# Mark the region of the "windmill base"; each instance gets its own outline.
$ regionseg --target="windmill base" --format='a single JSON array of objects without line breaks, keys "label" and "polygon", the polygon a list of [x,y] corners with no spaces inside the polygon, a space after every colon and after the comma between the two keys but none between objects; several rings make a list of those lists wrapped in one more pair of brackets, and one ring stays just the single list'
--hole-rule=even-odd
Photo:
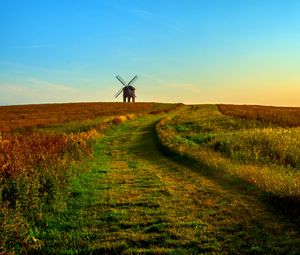
[{"label": "windmill base", "polygon": [[135,98],[133,97],[123,97],[123,102],[135,102]]}]

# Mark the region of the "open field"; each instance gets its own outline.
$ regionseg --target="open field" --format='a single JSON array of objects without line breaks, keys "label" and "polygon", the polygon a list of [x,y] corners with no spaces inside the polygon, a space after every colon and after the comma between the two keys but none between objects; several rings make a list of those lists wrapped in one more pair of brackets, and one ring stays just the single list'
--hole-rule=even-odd
[{"label": "open field", "polygon": [[[125,115],[125,108],[106,110],[98,110],[98,115],[86,118],[83,112],[77,112],[79,120],[64,117],[64,122],[52,122],[39,127],[34,124],[29,129],[22,125],[2,135],[0,150],[1,176],[0,253],[17,254],[300,254],[300,236],[299,199],[300,195],[299,162],[299,128],[284,128],[280,125],[265,121],[252,120],[223,115],[215,105],[178,106],[169,104],[115,104],[119,107],[137,107]],[[60,115],[53,109],[52,116]]]},{"label": "open field", "polygon": [[247,119],[257,120],[271,122],[280,125],[284,127],[295,127],[300,126],[300,107],[280,107],[266,106],[244,105],[227,105],[221,104],[217,107],[223,114],[228,115],[239,117]]}]

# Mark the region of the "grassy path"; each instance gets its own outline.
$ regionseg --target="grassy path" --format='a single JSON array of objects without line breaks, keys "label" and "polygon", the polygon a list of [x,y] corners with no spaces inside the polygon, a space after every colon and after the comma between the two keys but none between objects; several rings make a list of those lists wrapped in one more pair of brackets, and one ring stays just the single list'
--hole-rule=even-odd
[{"label": "grassy path", "polygon": [[238,192],[227,184],[201,174],[201,169],[188,164],[183,165],[165,156],[158,148],[154,127],[158,117],[154,116],[149,116],[142,119],[132,120],[109,131],[106,137],[97,142],[94,158],[87,166],[90,170],[79,178],[74,180],[72,196],[67,207],[54,217],[49,217],[49,223],[43,235],[47,241],[43,253],[64,254],[222,254],[300,254],[299,240],[299,231],[293,223],[269,211],[264,204],[247,192]]}]

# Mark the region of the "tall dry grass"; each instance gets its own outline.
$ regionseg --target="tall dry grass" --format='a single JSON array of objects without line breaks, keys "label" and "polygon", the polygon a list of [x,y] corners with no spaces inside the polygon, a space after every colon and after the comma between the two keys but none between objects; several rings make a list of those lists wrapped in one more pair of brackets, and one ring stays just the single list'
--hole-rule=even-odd
[{"label": "tall dry grass", "polygon": [[226,134],[227,135],[218,139],[219,141],[217,150],[228,157],[241,162],[253,162],[279,165],[287,168],[291,171],[296,171],[300,170],[300,128],[288,128],[275,127],[273,128],[256,128],[248,130],[243,130]]},{"label": "tall dry grass", "polygon": [[234,116],[246,119],[251,119],[270,122],[277,124],[284,127],[296,127],[300,126],[300,107],[281,107],[267,106],[245,105],[230,105],[221,104],[217,106],[220,112],[226,115]]},{"label": "tall dry grass", "polygon": [[159,139],[162,145],[172,152],[197,161],[207,169],[213,171],[222,171],[237,176],[246,181],[254,184],[261,189],[281,197],[288,197],[293,199],[300,200],[300,182],[299,159],[300,144],[298,140],[300,134],[299,129],[286,129],[278,127],[270,128],[268,123],[258,123],[241,120],[222,115],[214,106],[204,106],[198,106],[196,111],[188,111],[172,118],[165,118],[158,123],[156,128]]}]

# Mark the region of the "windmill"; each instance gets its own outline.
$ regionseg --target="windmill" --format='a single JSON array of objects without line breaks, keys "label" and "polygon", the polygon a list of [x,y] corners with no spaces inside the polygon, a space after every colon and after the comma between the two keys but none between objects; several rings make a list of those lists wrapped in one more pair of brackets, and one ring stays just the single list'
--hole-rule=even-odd
[{"label": "windmill", "polygon": [[137,80],[138,76],[136,75],[130,82],[126,84],[126,82],[118,75],[115,77],[121,82],[124,87],[122,88],[115,94],[115,98],[117,98],[123,91],[123,102],[126,102],[126,98],[129,103],[132,98],[132,102],[135,102],[135,96],[136,98],[135,92],[135,88],[132,86],[131,85]]}]

